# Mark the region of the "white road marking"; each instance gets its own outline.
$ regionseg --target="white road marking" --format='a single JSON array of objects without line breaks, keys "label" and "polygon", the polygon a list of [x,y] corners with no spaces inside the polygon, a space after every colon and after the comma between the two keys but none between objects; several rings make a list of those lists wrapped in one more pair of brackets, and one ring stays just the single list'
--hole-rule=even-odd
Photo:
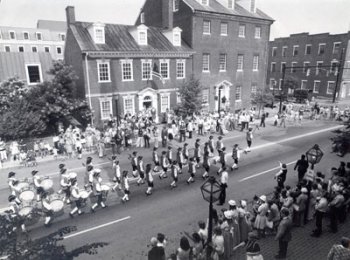
[{"label": "white road marking", "polygon": [[68,235],[63,237],[63,239],[67,239],[73,237],[78,236],[85,233],[101,228],[117,223],[118,223],[131,218],[132,217],[129,216],[110,222],[104,224],[91,228],[85,230],[72,234]]},{"label": "white road marking", "polygon": [[[261,175],[265,174],[274,170],[280,169],[279,165],[278,167],[273,168],[259,173],[251,175],[251,176],[244,178],[239,180],[238,182],[242,182],[256,177]],[[293,162],[286,163],[286,165],[290,165],[295,163],[298,161],[291,161]]]}]

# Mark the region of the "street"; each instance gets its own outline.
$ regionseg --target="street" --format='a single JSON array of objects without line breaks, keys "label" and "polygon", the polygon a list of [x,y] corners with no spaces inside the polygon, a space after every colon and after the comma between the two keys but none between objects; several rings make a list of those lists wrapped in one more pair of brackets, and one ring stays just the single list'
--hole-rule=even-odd
[{"label": "street", "polygon": [[[74,225],[78,228],[77,232],[67,236],[63,243],[71,249],[89,242],[106,242],[110,243],[106,248],[100,249],[97,256],[82,255],[79,259],[145,259],[148,250],[147,245],[150,238],[160,232],[164,233],[168,237],[167,254],[173,253],[178,246],[180,236],[185,231],[191,233],[197,229],[197,220],[206,220],[208,213],[208,204],[203,200],[200,190],[200,186],[203,181],[198,175],[194,184],[188,185],[184,182],[188,175],[186,170],[180,178],[178,188],[172,191],[169,187],[170,178],[161,181],[156,178],[154,194],[148,198],[144,194],[146,187],[131,186],[130,202],[122,204],[119,197],[112,192],[107,201],[109,207],[103,210],[99,209],[93,214],[89,213],[69,220],[66,208],[64,216],[59,217],[49,229],[44,228],[41,221],[32,228],[31,234],[35,237],[54,231],[63,226]],[[244,199],[250,201],[254,195],[269,194],[275,185],[274,175],[277,171],[278,161],[287,163],[288,167],[287,183],[294,185],[297,179],[296,173],[293,171],[294,163],[301,155],[317,142],[326,154],[320,164],[316,166],[316,170],[320,170],[328,176],[330,167],[339,165],[339,158],[331,154],[330,129],[334,129],[340,126],[323,122],[312,122],[312,124],[303,127],[277,128],[268,128],[256,132],[251,153],[242,156],[243,159],[238,170],[229,173],[229,183],[227,193],[227,199]],[[49,162],[47,168],[40,164],[38,168],[42,175],[45,175],[43,169],[50,174],[57,169],[57,162]],[[229,147],[238,142],[243,149],[245,145],[243,138],[226,138],[225,145]],[[111,164],[107,162],[101,166],[105,177],[110,176]],[[123,159],[121,165],[122,169],[130,169],[129,161]],[[77,169],[79,177],[83,179],[84,169]],[[2,187],[1,192],[1,201],[8,190]],[[213,165],[210,173],[215,175],[217,166]],[[78,168],[81,161],[73,161],[73,165]],[[149,161],[150,155],[145,156],[145,162]],[[56,183],[57,175],[52,175]],[[68,169],[73,166],[67,162]],[[18,173],[23,171],[29,169],[21,169]],[[82,179],[78,179],[81,184]]]}]

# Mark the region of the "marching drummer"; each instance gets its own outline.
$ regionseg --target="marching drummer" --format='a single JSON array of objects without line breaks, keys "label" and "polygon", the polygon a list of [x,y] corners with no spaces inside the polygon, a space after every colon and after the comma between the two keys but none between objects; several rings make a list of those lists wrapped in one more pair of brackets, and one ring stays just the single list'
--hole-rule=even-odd
[{"label": "marching drummer", "polygon": [[170,145],[168,148],[167,155],[167,159],[170,165],[172,163],[173,157],[172,148]]},{"label": "marching drummer", "polygon": [[143,158],[142,156],[138,156],[138,162],[137,167],[138,165],[139,179],[138,178],[137,182],[138,187],[140,184],[144,184],[145,173],[144,166]]},{"label": "marching drummer", "polygon": [[179,168],[179,174],[183,173],[182,172],[184,162],[184,158],[183,154],[182,149],[183,148],[179,147],[177,153],[176,158]]},{"label": "marching drummer", "polygon": [[171,165],[171,175],[173,180],[171,184],[170,183],[171,188],[175,188],[177,187],[178,177],[179,169],[176,164],[177,164],[177,161],[173,161]]},{"label": "marching drummer", "polygon": [[89,165],[87,169],[87,174],[88,172],[87,179],[86,178],[85,183],[84,187],[86,190],[89,186],[92,191],[93,187],[93,179],[94,169],[92,165]]},{"label": "marching drummer", "polygon": [[183,156],[186,161],[187,164],[188,162],[189,156],[188,143],[185,143],[183,147]]},{"label": "marching drummer", "polygon": [[71,203],[70,198],[70,190],[71,182],[69,176],[70,175],[66,173],[66,169],[61,169],[61,179],[60,181],[61,189],[65,194],[65,196],[64,201],[68,204],[70,204]]},{"label": "marching drummer", "polygon": [[81,211],[82,205],[82,199],[78,185],[77,180],[78,179],[73,179],[71,184],[71,194],[74,200],[75,204],[76,205],[74,209],[69,213],[70,217],[74,217],[74,215],[77,211],[78,215],[80,215],[84,213]]},{"label": "marching drummer", "polygon": [[194,158],[195,156],[196,163],[196,167],[199,168],[200,159],[201,153],[200,143],[200,139],[197,139],[195,143]]},{"label": "marching drummer", "polygon": [[37,170],[33,170],[31,173],[33,177],[33,181],[35,189],[36,189],[37,197],[37,202],[40,202],[41,198],[41,195],[43,191],[43,187],[42,189],[40,182],[41,184],[41,180],[40,176],[37,175],[38,171]]},{"label": "marching drummer", "polygon": [[99,205],[103,208],[107,207],[106,206],[103,199],[102,189],[101,185],[102,179],[100,176],[101,170],[99,169],[95,169],[94,174],[93,185],[93,189],[95,196],[96,198],[97,196],[97,201],[96,203],[92,205],[91,210],[93,212],[95,212],[95,210]]},{"label": "marching drummer", "polygon": [[167,157],[167,152],[165,151],[163,151],[161,157],[161,164],[162,170],[160,174],[159,173],[159,177],[161,180],[164,176],[165,179],[167,176],[166,174],[168,169],[169,163]]},{"label": "marching drummer", "polygon": [[13,190],[13,185],[14,181],[18,180],[15,178],[16,173],[11,171],[10,173],[9,171],[8,178],[8,184],[11,190],[12,192]]},{"label": "marching drummer", "polygon": [[130,192],[129,187],[129,183],[127,175],[128,175],[128,171],[123,171],[122,176],[123,176],[123,180],[122,180],[124,188],[124,195],[122,199],[122,201],[123,203],[127,201],[129,201],[129,196]]},{"label": "marching drummer", "polygon": [[137,168],[138,164],[137,153],[135,150],[132,154],[131,158],[132,172],[133,177],[136,177],[137,176],[138,166]]},{"label": "marching drummer", "polygon": [[203,180],[204,179],[209,177],[210,167],[209,151],[205,151],[204,153],[203,160],[203,166],[205,170],[204,174],[202,176]]},{"label": "marching drummer", "polygon": [[87,167],[86,168],[86,173],[88,176],[89,169],[88,171],[89,166],[93,166],[92,161],[93,158],[89,156],[89,157],[86,158],[86,160],[85,165],[83,162],[83,166]]},{"label": "marching drummer", "polygon": [[218,140],[216,144],[216,148],[218,152],[219,155],[219,157],[222,150],[224,147],[223,140],[222,142],[223,137],[221,135],[220,137],[219,135]]},{"label": "marching drummer", "polygon": [[41,194],[42,210],[45,214],[45,227],[49,227],[51,224],[53,213],[52,206],[51,208],[49,197],[47,192],[44,192]]},{"label": "marching drummer", "polygon": [[154,164],[155,165],[153,170],[154,172],[158,172],[159,170],[159,168],[158,168],[160,164],[159,162],[159,158],[157,150],[159,149],[156,147],[154,147],[152,155],[152,157]]},{"label": "marching drummer", "polygon": [[152,190],[154,186],[153,181],[153,176],[152,167],[151,169],[152,165],[151,164],[147,164],[146,167],[146,177],[148,188],[147,187],[146,195],[150,195],[152,194]]},{"label": "marching drummer", "polygon": [[[18,203],[18,199],[15,195],[11,195],[8,197],[8,201],[10,202],[9,210],[12,214],[11,217],[14,218],[18,218],[18,224],[20,225],[23,232],[26,232],[25,222],[24,224],[25,219],[19,214],[19,207],[21,204],[20,200]],[[17,230],[16,229],[16,227],[15,227],[13,231]]]},{"label": "marching drummer", "polygon": [[190,177],[187,181],[187,184],[189,184],[195,181],[194,179],[196,170],[194,159],[192,156],[189,161],[189,170],[188,172],[190,173]]},{"label": "marching drummer", "polygon": [[214,152],[214,138],[211,134],[211,136],[209,136],[209,141],[208,141],[210,152],[209,156],[213,156]]},{"label": "marching drummer", "polygon": [[224,147],[223,146],[219,154],[219,160],[221,164],[221,168],[218,170],[217,175],[219,175],[223,170],[226,166],[226,148]]},{"label": "marching drummer", "polygon": [[115,191],[117,187],[120,191],[122,189],[121,186],[121,171],[120,167],[119,162],[118,160],[114,160],[113,165],[114,175],[113,180],[116,184],[113,186],[112,190]]}]

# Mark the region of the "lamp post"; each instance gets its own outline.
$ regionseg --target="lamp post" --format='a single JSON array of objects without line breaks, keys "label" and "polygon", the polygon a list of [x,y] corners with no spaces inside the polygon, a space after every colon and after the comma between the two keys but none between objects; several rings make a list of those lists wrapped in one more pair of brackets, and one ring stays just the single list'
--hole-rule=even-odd
[{"label": "lamp post", "polygon": [[314,169],[314,165],[318,163],[319,163],[323,156],[323,152],[322,151],[319,147],[320,146],[316,144],[306,152],[306,156],[309,163],[311,163],[311,169]]},{"label": "lamp post", "polygon": [[[223,86],[219,86],[221,87],[218,87],[218,113],[220,115],[221,98],[221,91],[223,88]],[[216,93],[216,89],[217,87],[215,86],[214,85],[215,95]]]},{"label": "lamp post", "polygon": [[208,230],[207,251],[206,250],[207,256],[207,260],[209,260],[212,250],[211,246],[212,238],[212,222],[213,214],[212,216],[213,208],[213,203],[219,200],[219,196],[221,191],[221,187],[219,182],[216,180],[214,176],[212,176],[202,184],[201,189],[203,199],[209,202],[209,217]]}]

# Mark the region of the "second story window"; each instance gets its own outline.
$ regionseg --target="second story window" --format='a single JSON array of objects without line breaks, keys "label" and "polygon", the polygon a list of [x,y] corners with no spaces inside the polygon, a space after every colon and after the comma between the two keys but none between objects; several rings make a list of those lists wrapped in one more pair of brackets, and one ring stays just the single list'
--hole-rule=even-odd
[{"label": "second story window", "polygon": [[11,50],[10,46],[6,46],[4,47],[5,51],[6,52],[11,52]]},{"label": "second story window", "polygon": [[241,101],[242,95],[241,90],[242,92],[242,87],[240,86],[236,86],[235,100],[237,101]]},{"label": "second story window", "polygon": [[253,58],[253,71],[258,71],[259,65],[259,55],[254,55]]},{"label": "second story window", "polygon": [[240,54],[237,56],[237,71],[243,71],[244,59],[244,55]]},{"label": "second story window", "polygon": [[23,32],[23,39],[25,40],[29,40],[29,33],[27,32]]},{"label": "second story window", "polygon": [[177,60],[176,63],[176,77],[177,79],[181,79],[185,78],[185,60]]},{"label": "second story window", "polygon": [[56,50],[57,54],[62,54],[62,48],[60,47],[56,47]]},{"label": "second story window", "polygon": [[44,50],[45,52],[49,53],[50,51],[50,47],[46,46],[45,45]]},{"label": "second story window", "polygon": [[210,29],[211,25],[211,22],[208,20],[204,20],[203,23],[203,34],[210,34],[211,32],[211,27]]},{"label": "second story window", "polygon": [[294,45],[293,48],[293,56],[297,56],[298,54],[298,50],[299,46],[298,45]]},{"label": "second story window", "polygon": [[287,48],[289,47],[285,46],[283,47],[282,48],[282,57],[286,57],[287,53]]},{"label": "second story window", "polygon": [[142,68],[142,80],[146,80],[151,79],[151,71],[152,61],[150,60],[141,60]]},{"label": "second story window", "polygon": [[210,70],[210,54],[203,53],[205,54],[203,54],[202,67],[202,71],[205,72],[209,72]]},{"label": "second story window", "polygon": [[277,63],[273,62],[271,64],[271,72],[276,72],[276,64]]},{"label": "second story window", "polygon": [[320,71],[320,67],[323,66],[323,61],[317,61],[316,64],[317,67],[316,68],[315,74],[318,75],[319,75]]},{"label": "second story window", "polygon": [[312,45],[308,44],[305,46],[305,55],[310,55],[311,53],[311,49]]},{"label": "second story window", "polygon": [[254,34],[256,39],[260,39],[261,37],[261,27],[257,26],[255,28],[255,34]]},{"label": "second story window", "polygon": [[19,52],[24,52],[24,47],[23,46],[19,46],[18,49]]},{"label": "second story window", "polygon": [[59,37],[61,41],[65,41],[65,34],[61,33],[60,32]]},{"label": "second story window", "polygon": [[223,72],[226,71],[226,54],[220,54],[219,61],[219,71]]},{"label": "second story window", "polygon": [[38,32],[36,34],[36,39],[40,41],[42,40],[42,33]]},{"label": "second story window", "polygon": [[277,47],[272,47],[272,57],[276,57],[277,53]]},{"label": "second story window", "polygon": [[220,35],[223,36],[227,36],[228,34],[228,23],[224,22],[221,22],[220,27]]},{"label": "second story window", "polygon": [[160,74],[162,75],[163,79],[169,79],[169,60],[161,60],[159,61],[160,65]]},{"label": "second story window", "polygon": [[16,39],[16,35],[14,31],[9,31],[9,37],[11,40]]},{"label": "second story window", "polygon": [[323,55],[325,52],[325,48],[326,44],[322,43],[320,45],[319,43],[318,54],[319,55]]},{"label": "second story window", "polygon": [[177,12],[179,9],[179,4],[180,0],[173,0],[173,12]]},{"label": "second story window", "polygon": [[109,62],[98,62],[98,82],[110,82],[110,66]]},{"label": "second story window", "polygon": [[242,38],[246,37],[245,36],[245,25],[239,25],[239,29],[238,36]]},{"label": "second story window", "polygon": [[32,46],[32,52],[36,53],[37,51],[37,47],[36,46]]},{"label": "second story window", "polygon": [[310,62],[304,62],[303,65],[303,73],[308,73],[309,65],[310,67]]},{"label": "second story window", "polygon": [[122,81],[132,81],[133,79],[133,64],[132,60],[123,60],[121,61],[122,71]]},{"label": "second story window", "polygon": [[295,67],[297,66],[297,62],[292,62],[291,65],[291,73],[295,73],[296,71]]},{"label": "second story window", "polygon": [[336,55],[337,54],[339,54],[340,48],[341,43],[339,42],[335,42],[333,45],[333,52],[332,53]]}]

